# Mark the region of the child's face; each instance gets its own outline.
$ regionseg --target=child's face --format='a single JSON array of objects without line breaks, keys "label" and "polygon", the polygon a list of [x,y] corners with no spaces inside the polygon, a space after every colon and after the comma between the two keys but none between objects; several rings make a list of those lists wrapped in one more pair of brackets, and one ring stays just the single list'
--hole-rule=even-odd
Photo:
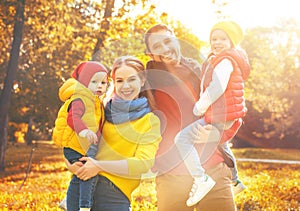
[{"label": "child's face", "polygon": [[90,89],[94,95],[96,95],[100,96],[104,94],[106,92],[108,84],[107,73],[103,72],[96,72],[91,79],[89,84],[88,85],[88,89]]},{"label": "child's face", "polygon": [[144,80],[142,80],[139,76],[137,71],[133,68],[129,66],[123,65],[122,66],[115,70],[114,83],[115,88],[115,92],[118,96],[124,100],[132,100],[138,98],[141,88],[144,84]]},{"label": "child's face", "polygon": [[211,49],[214,54],[218,54],[225,50],[229,50],[227,49],[231,48],[231,41],[227,34],[222,30],[217,29],[212,32],[210,43],[211,41]]}]

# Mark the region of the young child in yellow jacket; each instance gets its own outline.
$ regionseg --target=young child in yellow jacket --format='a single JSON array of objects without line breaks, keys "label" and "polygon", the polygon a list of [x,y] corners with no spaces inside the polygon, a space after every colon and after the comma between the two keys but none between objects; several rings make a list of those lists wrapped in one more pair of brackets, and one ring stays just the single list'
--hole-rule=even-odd
[{"label": "young child in yellow jacket", "polygon": [[[98,143],[100,139],[102,127],[104,120],[104,110],[102,102],[102,99],[106,92],[108,84],[108,71],[100,62],[89,61],[87,62],[83,62],[76,67],[72,74],[72,78],[68,79],[62,86],[59,91],[59,97],[64,102],[63,106],[59,110],[53,134],[53,141],[58,145],[64,147],[64,157],[71,163],[77,162],[82,156],[94,157],[98,150]],[[80,189],[78,198],[80,206],[80,210],[90,210],[93,203],[93,194],[94,188],[97,182],[97,177],[94,177],[87,181],[77,179],[80,184]]]}]

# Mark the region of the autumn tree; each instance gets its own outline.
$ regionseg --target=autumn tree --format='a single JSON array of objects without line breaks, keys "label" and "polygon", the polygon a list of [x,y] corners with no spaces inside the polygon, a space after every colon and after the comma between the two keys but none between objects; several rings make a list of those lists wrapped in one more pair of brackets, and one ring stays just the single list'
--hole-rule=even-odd
[{"label": "autumn tree", "polygon": [[276,26],[270,27],[258,27],[247,30],[245,39],[242,45],[248,53],[252,69],[250,77],[246,83],[246,92],[247,106],[249,110],[245,118],[245,123],[238,134],[238,137],[247,141],[255,146],[266,147],[300,148],[300,135],[299,131],[300,123],[299,117],[300,113],[298,106],[300,102],[300,87],[299,83],[300,75],[300,42],[300,28],[296,21],[291,20],[281,20]]},{"label": "autumn tree", "polygon": [[[136,55],[144,61],[149,60],[144,53],[145,47],[143,40],[143,35],[147,28],[155,23],[162,22],[167,24],[171,23],[167,14],[157,14],[151,0],[136,1],[132,0],[119,0],[118,4],[111,0],[103,1],[78,1],[62,0],[58,1],[34,0],[27,0],[24,12],[24,23],[22,44],[20,48],[18,71],[13,81],[14,87],[11,98],[11,105],[9,109],[9,121],[17,124],[27,122],[31,119],[36,123],[34,132],[43,135],[35,138],[51,138],[51,132],[58,109],[61,104],[57,96],[57,89],[70,74],[75,66],[81,61],[94,59],[103,62],[109,67],[116,57],[127,54]],[[3,82],[9,61],[9,48],[12,44],[13,29],[14,23],[13,15],[16,7],[15,1],[0,2],[1,8],[0,26],[2,30],[0,44],[2,52],[0,56],[0,78]],[[174,27],[179,34],[185,32],[184,36],[188,38],[187,42],[199,47],[199,42],[184,26]],[[4,82],[0,87],[0,91],[3,92]],[[94,53],[95,51],[101,54]]]},{"label": "autumn tree", "polygon": [[5,170],[5,155],[7,139],[8,112],[9,111],[11,95],[12,90],[15,77],[17,72],[18,66],[20,47],[22,40],[22,33],[24,18],[24,12],[25,0],[19,0],[17,1],[14,25],[13,34],[13,40],[11,49],[10,54],[6,76],[4,82],[4,87],[1,93],[0,98],[0,172]]},{"label": "autumn tree", "polygon": [[230,17],[230,16],[227,11],[227,7],[232,3],[233,3],[233,0],[211,0],[211,1],[215,8],[214,11],[218,20],[222,20],[229,19]]}]

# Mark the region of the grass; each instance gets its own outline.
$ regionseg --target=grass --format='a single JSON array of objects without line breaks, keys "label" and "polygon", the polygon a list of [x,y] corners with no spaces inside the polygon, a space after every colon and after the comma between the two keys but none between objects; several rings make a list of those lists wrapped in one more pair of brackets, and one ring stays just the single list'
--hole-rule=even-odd
[{"label": "grass", "polygon": [[[63,161],[62,150],[53,145],[39,142],[34,148],[21,144],[9,144],[6,153],[6,171],[0,174],[0,210],[55,210],[59,210],[58,205],[61,199],[65,196],[68,183],[71,175],[67,170]],[[242,193],[235,197],[238,210],[256,211],[266,210],[275,211],[300,211],[300,165],[275,164],[243,162],[238,163],[240,177],[248,188]],[[253,149],[233,149],[236,157],[242,158],[282,159],[287,160],[300,160],[299,154],[300,150],[272,149]],[[132,207],[132,211],[156,211],[156,205],[155,188],[153,180],[145,180],[135,192],[133,196],[134,200]],[[32,158],[31,169],[25,182],[28,163],[32,149],[34,149]]]},{"label": "grass", "polygon": [[[68,184],[67,183],[72,175],[67,170],[63,161],[62,150],[53,145],[49,144],[39,144],[31,146],[27,146],[24,144],[11,144],[7,146],[6,157],[6,168],[5,172],[0,174],[0,210],[44,210],[59,210],[58,205],[60,201],[65,195]],[[25,183],[25,179],[30,156],[32,149],[34,149],[32,159],[31,168]]]},{"label": "grass", "polygon": [[269,149],[251,148],[244,148],[240,149],[232,149],[232,150],[237,158],[244,158],[263,159],[267,159],[286,160],[295,160],[300,161],[300,150],[294,149]]}]

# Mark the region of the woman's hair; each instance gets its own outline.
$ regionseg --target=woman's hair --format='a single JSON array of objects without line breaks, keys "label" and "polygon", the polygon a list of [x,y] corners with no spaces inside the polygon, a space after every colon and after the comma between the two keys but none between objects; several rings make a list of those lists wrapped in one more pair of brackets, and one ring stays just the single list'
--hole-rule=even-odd
[{"label": "woman's hair", "polygon": [[111,74],[112,79],[115,80],[115,74],[116,70],[125,65],[126,66],[130,67],[136,70],[141,80],[144,80],[144,85],[142,90],[139,94],[139,97],[143,97],[142,96],[146,97],[151,108],[153,110],[156,108],[155,103],[154,97],[152,93],[151,88],[147,79],[145,68],[144,64],[137,58],[133,56],[122,56],[118,58],[117,58],[114,63],[112,67]]}]

